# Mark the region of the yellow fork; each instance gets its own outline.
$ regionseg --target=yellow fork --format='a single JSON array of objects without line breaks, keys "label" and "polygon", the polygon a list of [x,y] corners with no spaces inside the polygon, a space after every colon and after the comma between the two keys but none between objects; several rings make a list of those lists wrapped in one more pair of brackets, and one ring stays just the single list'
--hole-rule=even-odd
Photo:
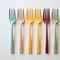
[{"label": "yellow fork", "polygon": [[33,21],[33,9],[27,9],[26,12],[26,22],[30,24],[29,25],[28,33],[29,31],[28,36],[28,53],[31,54],[32,52],[32,44],[31,35],[31,31],[30,30],[31,24]]},{"label": "yellow fork", "polygon": [[36,46],[36,53],[39,54],[41,53],[41,44],[39,34],[39,25],[42,21],[42,18],[41,9],[35,9],[34,12],[34,21],[36,22],[37,26],[37,33]]}]

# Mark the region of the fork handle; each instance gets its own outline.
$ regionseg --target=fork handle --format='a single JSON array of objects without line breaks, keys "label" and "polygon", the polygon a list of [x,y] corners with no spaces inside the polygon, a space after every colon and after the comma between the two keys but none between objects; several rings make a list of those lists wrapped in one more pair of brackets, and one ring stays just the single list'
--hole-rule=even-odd
[{"label": "fork handle", "polygon": [[39,24],[37,24],[37,37],[36,46],[36,50],[37,54],[40,54],[41,53],[41,49],[39,48],[41,48],[40,43],[39,32]]},{"label": "fork handle", "polygon": [[14,54],[14,45],[13,34],[13,24],[11,24],[11,48],[10,53],[13,54]]},{"label": "fork handle", "polygon": [[28,35],[28,53],[31,54],[32,52],[32,45],[31,34],[30,30],[31,24],[29,24]]},{"label": "fork handle", "polygon": [[46,51],[44,51],[48,54],[49,53],[48,48],[48,24],[46,24]]},{"label": "fork handle", "polygon": [[54,25],[55,31],[55,35],[54,46],[54,54],[57,54],[58,52],[57,44],[56,35],[56,24]]},{"label": "fork handle", "polygon": [[20,54],[23,54],[23,45],[22,34],[22,24],[20,24]]}]

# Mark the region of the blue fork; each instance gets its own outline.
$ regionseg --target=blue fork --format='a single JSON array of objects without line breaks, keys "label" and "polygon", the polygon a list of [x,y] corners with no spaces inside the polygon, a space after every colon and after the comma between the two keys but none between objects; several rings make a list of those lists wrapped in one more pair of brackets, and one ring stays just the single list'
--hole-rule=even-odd
[{"label": "blue fork", "polygon": [[14,44],[13,33],[13,24],[17,23],[16,22],[16,18],[15,9],[9,9],[9,19],[11,26],[11,48],[10,53],[13,54],[14,54]]}]

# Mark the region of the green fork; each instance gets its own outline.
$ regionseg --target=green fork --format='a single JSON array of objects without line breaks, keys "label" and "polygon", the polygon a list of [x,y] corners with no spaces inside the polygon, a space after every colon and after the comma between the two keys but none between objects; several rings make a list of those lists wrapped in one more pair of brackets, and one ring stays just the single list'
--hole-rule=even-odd
[{"label": "green fork", "polygon": [[16,18],[15,9],[9,9],[9,19],[11,27],[11,48],[10,53],[13,54],[14,54],[14,44],[13,33],[13,25],[16,21]]},{"label": "green fork", "polygon": [[55,27],[54,26],[55,30],[55,35],[54,39],[55,37],[54,44],[54,54],[57,54],[58,52],[57,42],[56,37],[56,25],[59,21],[58,16],[58,9],[53,9],[52,12],[52,19],[51,20]]}]

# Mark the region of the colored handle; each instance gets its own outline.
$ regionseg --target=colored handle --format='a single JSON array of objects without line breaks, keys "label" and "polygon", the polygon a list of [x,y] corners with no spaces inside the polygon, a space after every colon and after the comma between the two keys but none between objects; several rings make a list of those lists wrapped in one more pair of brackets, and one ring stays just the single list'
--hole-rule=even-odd
[{"label": "colored handle", "polygon": [[31,36],[30,27],[30,23],[29,25],[29,29],[28,33],[29,31],[28,36],[28,53],[31,54],[32,52],[32,43]]},{"label": "colored handle", "polygon": [[14,54],[14,45],[13,34],[13,24],[11,24],[11,48],[10,53],[13,54]]},{"label": "colored handle", "polygon": [[39,32],[39,23],[37,26],[37,36],[36,47],[36,53],[39,54],[41,53],[41,48],[40,50],[41,46],[40,43]]},{"label": "colored handle", "polygon": [[54,54],[57,54],[58,52],[57,44],[56,35],[56,25],[54,26],[55,28],[55,36],[54,47]]},{"label": "colored handle", "polygon": [[48,24],[46,24],[46,51],[44,51],[48,54],[49,53],[48,48]]},{"label": "colored handle", "polygon": [[20,53],[23,54],[23,45],[22,34],[22,23],[20,26]]}]

